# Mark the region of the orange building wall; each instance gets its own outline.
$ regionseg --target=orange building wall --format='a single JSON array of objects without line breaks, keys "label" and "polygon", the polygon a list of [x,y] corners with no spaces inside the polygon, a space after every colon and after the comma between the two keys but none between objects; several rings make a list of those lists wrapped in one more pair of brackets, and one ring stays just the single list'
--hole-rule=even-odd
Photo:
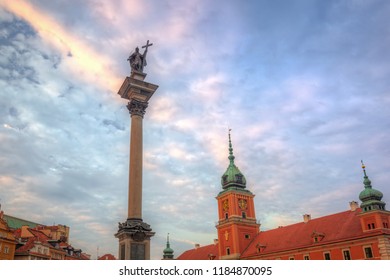
[{"label": "orange building wall", "polygon": [[362,260],[366,259],[364,249],[366,247],[371,247],[373,256],[372,260],[381,259],[379,251],[378,242],[377,238],[374,237],[370,239],[357,240],[324,246],[297,250],[292,250],[288,252],[284,251],[284,252],[265,255],[259,255],[252,259],[265,259],[276,260],[274,259],[289,260],[291,256],[296,260],[304,260],[304,255],[309,255],[310,260],[324,260],[324,252],[330,252],[331,260],[344,260],[343,250],[348,249],[352,260]]},{"label": "orange building wall", "polygon": [[[219,245],[219,255],[223,257],[227,255],[227,248],[230,248],[230,255],[235,255],[239,256],[243,250],[247,247],[259,231],[259,226],[256,222],[255,212],[253,199],[254,195],[250,194],[244,194],[231,191],[226,193],[221,196],[217,197],[218,203],[219,225],[217,225]],[[246,209],[241,209],[238,201],[242,199],[246,200]],[[224,208],[225,201],[228,201],[228,209]],[[242,218],[242,212],[245,212],[247,218]],[[245,235],[249,235],[251,238],[245,238]],[[228,215],[228,219],[226,219],[226,212]]]},{"label": "orange building wall", "polygon": [[[0,260],[12,260],[14,259],[15,249],[15,243],[11,241],[0,240]],[[9,249],[6,249],[7,248]]]},{"label": "orange building wall", "polygon": [[14,256],[16,245],[15,239],[12,233],[7,224],[3,219],[3,211],[0,211],[0,260],[10,260],[14,259]]},{"label": "orange building wall", "polygon": [[[245,211],[248,218],[255,218],[255,212],[253,199],[254,195],[246,195],[229,192],[220,197],[217,197],[218,201],[218,211],[219,219],[221,220],[225,219],[225,212],[226,214],[227,212],[229,217],[234,216],[241,216],[242,211],[244,211],[239,208],[238,201],[239,199],[243,199],[247,200],[247,208]],[[229,203],[229,207],[228,211],[224,210],[223,204],[226,199]]]}]

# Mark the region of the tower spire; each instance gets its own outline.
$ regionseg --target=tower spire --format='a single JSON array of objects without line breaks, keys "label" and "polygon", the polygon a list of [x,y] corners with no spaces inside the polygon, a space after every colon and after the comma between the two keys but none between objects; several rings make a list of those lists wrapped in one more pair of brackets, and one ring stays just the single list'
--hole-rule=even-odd
[{"label": "tower spire", "polygon": [[[246,179],[234,162],[233,149],[231,135],[231,130],[229,127],[228,132],[228,140],[229,164],[221,179],[222,189],[217,196],[218,204],[219,221],[216,227],[218,231],[218,254],[221,259],[239,259],[244,250],[258,233],[260,224],[257,223],[253,200],[254,196],[250,191],[246,189]],[[245,232],[245,238],[242,236]]]},{"label": "tower spire", "polygon": [[230,162],[230,164],[234,164],[234,160],[235,158],[233,154],[233,150],[231,140],[231,132],[230,134],[231,129],[229,128],[228,134],[229,140],[229,156],[228,158]]}]

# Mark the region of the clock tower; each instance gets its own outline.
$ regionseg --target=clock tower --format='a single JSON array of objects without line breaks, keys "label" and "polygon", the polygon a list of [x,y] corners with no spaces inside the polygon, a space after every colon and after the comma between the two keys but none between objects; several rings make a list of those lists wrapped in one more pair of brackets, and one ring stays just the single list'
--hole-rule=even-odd
[{"label": "clock tower", "polygon": [[221,181],[222,189],[216,198],[218,202],[218,213],[219,219],[216,227],[218,232],[219,255],[221,259],[238,259],[243,251],[255,237],[259,232],[260,225],[256,220],[254,202],[253,200],[254,196],[250,191],[246,189],[246,180],[244,176],[235,164],[231,140],[230,129],[229,131],[229,165],[226,171],[222,176]]}]

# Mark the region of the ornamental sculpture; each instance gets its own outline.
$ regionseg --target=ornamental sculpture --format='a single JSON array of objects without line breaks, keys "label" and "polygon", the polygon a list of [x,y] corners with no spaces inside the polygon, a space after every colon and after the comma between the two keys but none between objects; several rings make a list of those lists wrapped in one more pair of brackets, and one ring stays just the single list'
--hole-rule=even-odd
[{"label": "ornamental sculpture", "polygon": [[138,72],[143,73],[143,68],[147,65],[146,58],[148,47],[153,45],[154,44],[149,44],[149,40],[148,39],[146,45],[142,46],[142,48],[145,48],[145,51],[141,54],[138,47],[136,47],[135,51],[131,54],[127,60],[129,61],[132,73],[134,71]]}]

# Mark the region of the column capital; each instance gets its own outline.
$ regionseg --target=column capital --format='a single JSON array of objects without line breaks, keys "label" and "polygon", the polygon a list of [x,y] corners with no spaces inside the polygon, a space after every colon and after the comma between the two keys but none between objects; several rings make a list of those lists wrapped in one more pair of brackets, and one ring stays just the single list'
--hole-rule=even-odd
[{"label": "column capital", "polygon": [[148,105],[148,102],[142,101],[140,101],[136,99],[131,99],[127,106],[128,109],[131,116],[136,115],[143,117],[145,113],[145,111]]}]

